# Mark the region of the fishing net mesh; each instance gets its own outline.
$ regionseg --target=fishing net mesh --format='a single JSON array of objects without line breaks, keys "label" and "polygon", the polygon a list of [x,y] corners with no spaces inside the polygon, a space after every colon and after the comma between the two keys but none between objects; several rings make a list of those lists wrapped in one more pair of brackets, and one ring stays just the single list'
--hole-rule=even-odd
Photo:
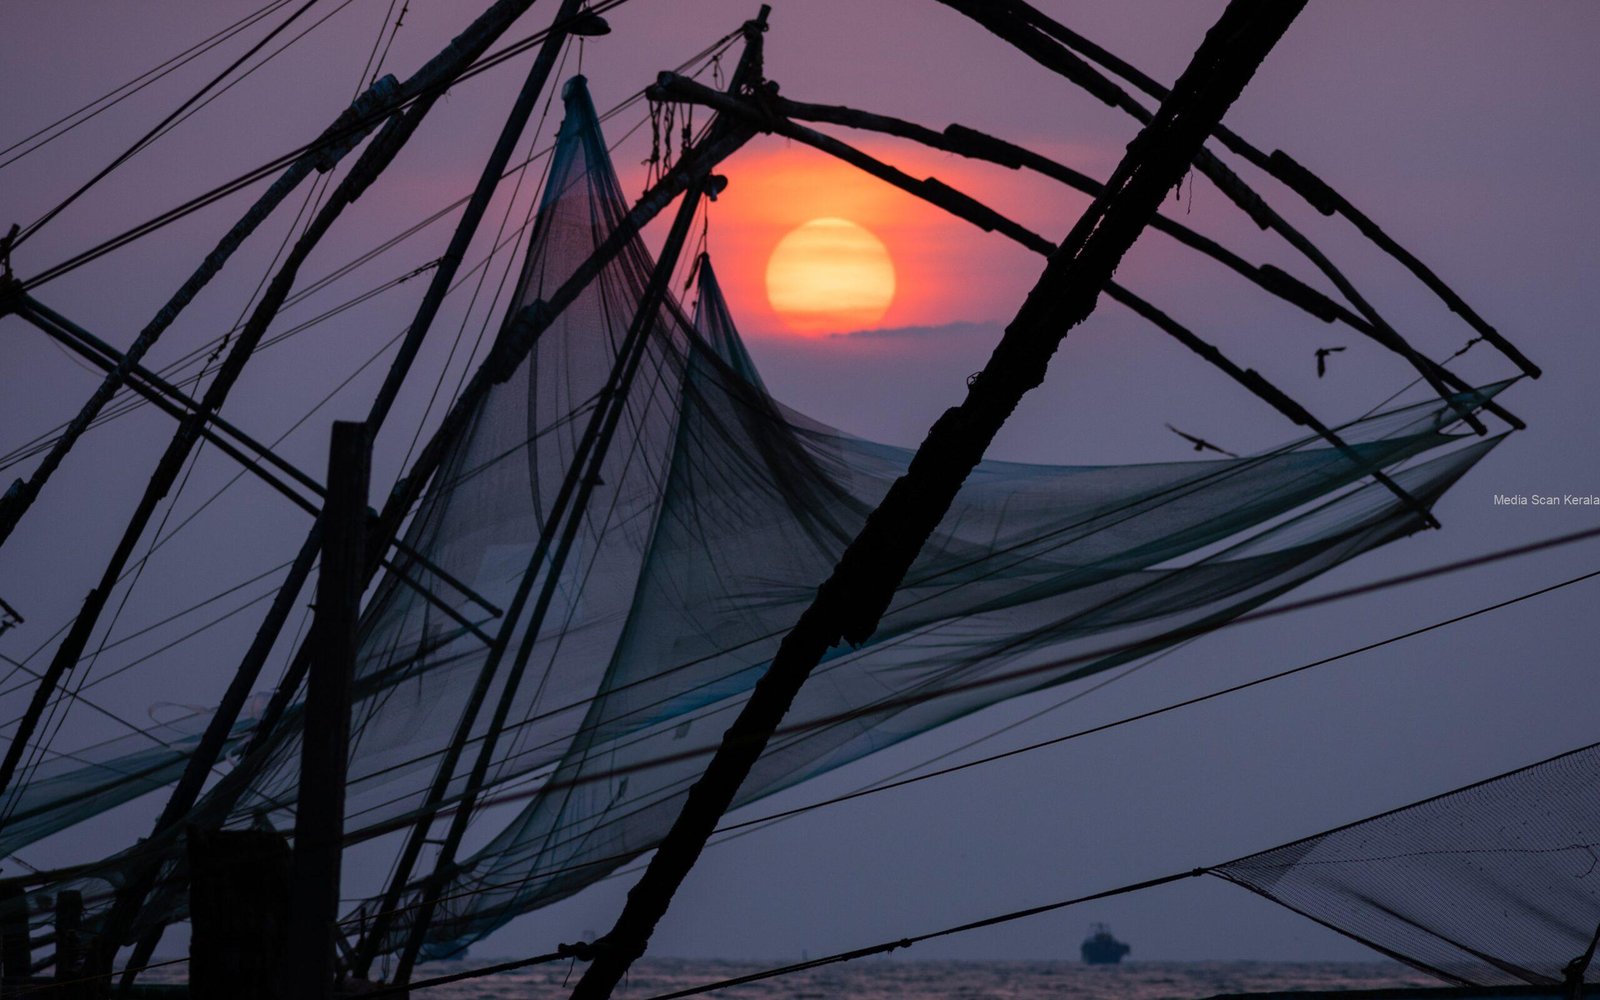
[{"label": "fishing net mesh", "polygon": [[1442,979],[1468,986],[1562,983],[1568,964],[1586,952],[1600,927],[1600,748],[1598,744],[1360,822],[1218,866],[1213,872]]}]

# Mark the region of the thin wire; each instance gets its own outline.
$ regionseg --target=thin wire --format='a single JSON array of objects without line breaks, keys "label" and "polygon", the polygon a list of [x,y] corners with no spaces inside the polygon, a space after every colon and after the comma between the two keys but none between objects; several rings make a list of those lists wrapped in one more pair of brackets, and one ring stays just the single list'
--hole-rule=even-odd
[{"label": "thin wire", "polygon": [[[1016,748],[900,780],[876,783],[866,788],[718,827],[715,834],[727,834],[786,820],[799,815],[1029,753],[1129,725],[1281,680],[1509,607],[1600,576],[1598,569],[1448,618],[1313,661],[1198,696]],[[641,850],[599,858],[558,869],[536,870],[512,882],[474,886],[469,890],[441,897],[439,902],[492,890],[520,885],[534,878],[542,878],[639,856]],[[484,799],[483,808],[531,797],[530,792]],[[409,904],[390,912],[400,912],[412,908]],[[363,914],[367,920],[380,914]]]},{"label": "thin wire", "polygon": [[[311,142],[243,174],[49,268],[21,283],[25,292],[53,280],[247,187],[295,161],[302,155],[329,141],[331,137],[319,137]],[[439,81],[421,88],[402,103],[352,122],[343,134],[356,135],[366,126],[400,110],[425,97],[448,89],[493,68],[538,44],[549,32],[548,27],[485,57],[452,79]],[[603,0],[591,10],[598,12],[619,6],[629,0]],[[737,38],[740,32],[734,32],[725,38]]]},{"label": "thin wire", "polygon": [[[376,82],[377,74],[381,71],[382,65],[386,62],[395,38],[403,24],[404,17],[409,8],[409,0],[405,1],[399,16],[396,20],[387,42],[384,46],[382,55],[378,57],[377,64],[373,70],[373,82]],[[393,6],[393,0],[391,0],[391,11]]]},{"label": "thin wire", "polygon": [[[11,244],[13,249],[20,246],[43,226],[121,165],[160,136],[163,129],[175,122],[179,116],[310,9],[319,0],[307,0],[303,5],[209,81],[175,110],[57,205],[20,231]],[[346,5],[353,0],[344,0]]]},{"label": "thin wire", "polygon": [[[374,259],[447,216],[466,202],[471,195],[465,195],[376,247],[345,263],[287,299],[285,307],[298,304],[360,266]],[[63,423],[14,448],[0,459],[0,471],[48,449],[67,425]],[[239,325],[207,342],[160,370],[161,374],[169,376],[212,348],[220,340],[238,329]],[[135,393],[130,400],[101,414],[91,426],[97,426],[146,405],[147,401]],[[641,88],[598,117],[605,123],[639,102],[645,94]],[[535,162],[545,159],[554,151],[554,145],[549,145],[501,175],[503,180],[525,170]],[[341,311],[343,307],[337,307],[316,319],[293,329],[290,333],[296,333]],[[679,65],[681,72],[698,62],[717,45],[713,45]],[[646,120],[641,120],[612,143],[613,149],[636,133]],[[258,350],[277,343],[289,334],[282,334],[258,344]],[[421,271],[420,269],[393,281],[397,283]],[[359,297],[346,303],[345,307],[365,300]],[[723,40],[720,47],[724,50],[733,43]],[[188,380],[179,385],[193,384]],[[692,75],[698,76],[703,67]]]},{"label": "thin wire", "polygon": [[[47,125],[1,149],[0,156],[7,154],[37,137],[58,127],[103,102],[109,102],[58,132],[13,157],[0,162],[0,170],[32,153],[83,124],[249,27],[278,9],[286,6],[292,0],[274,0],[263,7],[215,33],[207,38]],[[117,96],[123,89],[129,92]]]},{"label": "thin wire", "polygon": [[[393,14],[396,0],[389,0],[389,4],[380,22],[379,28],[362,70],[358,77],[353,96],[357,98],[362,90],[375,84],[382,65],[383,59],[378,59],[376,66],[374,63],[390,18]],[[368,78],[370,70],[370,81]]]}]

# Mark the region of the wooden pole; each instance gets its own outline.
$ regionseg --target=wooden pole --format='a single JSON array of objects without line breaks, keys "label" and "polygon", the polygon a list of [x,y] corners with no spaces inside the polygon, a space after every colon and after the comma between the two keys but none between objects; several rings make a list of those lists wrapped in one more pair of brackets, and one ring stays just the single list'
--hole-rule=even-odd
[{"label": "wooden pole", "polygon": [[329,494],[324,517],[323,547],[311,644],[316,651],[308,679],[294,837],[289,929],[278,987],[280,1000],[310,1000],[331,995],[336,970],[334,937],[338,915],[346,780],[349,750],[350,702],[357,651],[357,625],[365,575],[363,554],[371,446],[365,423],[335,422],[329,454]]},{"label": "wooden pole", "polygon": [[31,976],[32,962],[29,925],[25,893],[21,886],[9,885],[0,890],[0,988],[20,984]]},{"label": "wooden pole", "polygon": [[[1462,421],[1482,436],[1488,430],[1469,405],[1453,401],[1452,389],[1471,390],[1455,374],[1417,351],[1371,306],[1341,271],[1313,244],[1201,144],[1191,163],[1261,228],[1273,230],[1323,273],[1353,307],[1370,321],[1372,337],[1407,360],[1442,399],[1448,399]],[[1156,115],[1061,44],[1024,22],[1013,3],[990,3],[985,0],[939,0],[962,13],[1042,65],[1063,76],[1111,106],[1119,107],[1144,125],[1150,123]]]},{"label": "wooden pole", "polygon": [[273,1000],[275,975],[282,962],[289,915],[289,889],[292,877],[290,848],[282,833],[266,830],[207,830],[191,826],[186,837],[190,883],[189,910],[192,927],[188,971],[189,995],[193,1000]]},{"label": "wooden pole", "polygon": [[[1427,266],[1327,183],[1279,149],[1267,154],[1221,124],[1213,133],[1223,146],[1284,183],[1324,215],[1341,214],[1376,246],[1411,271],[1417,278],[1476,331],[1529,376],[1539,378],[1542,370],[1484,319]],[[1021,0],[1007,0],[1007,6],[1033,27],[1134,85],[1148,95],[1163,101],[1170,92],[1146,74]]]},{"label": "wooden pole", "polygon": [[54,929],[56,941],[55,965],[55,979],[61,984],[50,992],[50,996],[63,1000],[82,995],[74,981],[83,976],[85,955],[82,930],[83,904],[82,892],[78,890],[62,889],[56,895]]},{"label": "wooden pole", "polygon": [[653,930],[809,674],[830,646],[844,640],[858,645],[870,638],[906,571],[944,515],[964,481],[1023,395],[1042,381],[1050,358],[1068,330],[1088,316],[1123,256],[1191,164],[1202,143],[1304,5],[1304,0],[1232,0],[1150,125],[1132,143],[1102,196],[1086,211],[1054,255],[982,372],[969,383],[966,399],[937,420],[903,476],[892,487],[788,635],[732,726],[637,884],[612,930],[596,943],[596,957],[573,993],[574,1000],[604,1000],[646,948]]},{"label": "wooden pole", "polygon": [[113,396],[126,383],[136,365],[194,297],[207,285],[238,247],[313,169],[326,171],[380,122],[383,111],[392,106],[398,96],[396,81],[389,75],[378,81],[349,108],[263,193],[239,221],[227,232],[204,261],[144,327],[127,350],[124,362],[108,373],[27,480],[18,479],[0,500],[0,547],[4,543],[60,463]]}]

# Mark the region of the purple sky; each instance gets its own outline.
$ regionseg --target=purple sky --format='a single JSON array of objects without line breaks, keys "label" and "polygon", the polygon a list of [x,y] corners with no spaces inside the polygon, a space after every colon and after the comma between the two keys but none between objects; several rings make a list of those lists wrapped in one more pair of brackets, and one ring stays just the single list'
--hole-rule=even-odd
[{"label": "purple sky", "polygon": [[[656,953],[780,958],[843,948],[1235,857],[1592,741],[1593,583],[1218,703],[921,786],[809,815],[709,852],[656,936]],[[1549,372],[1504,397],[1531,424],[1467,477],[1438,508],[1444,526],[1330,573],[1309,594],[1594,525],[1594,508],[1494,509],[1494,492],[1600,492],[1593,402],[1600,384],[1596,251],[1600,8],[1582,3],[1322,2],[1302,15],[1226,120],[1237,130],[1314,168],[1424,259]],[[768,71],[796,99],[857,104],[939,126],[957,120],[1042,149],[1103,177],[1134,133],[1131,125],[933,1],[780,0],[771,18]],[[907,207],[905,231],[883,235],[924,252],[898,266],[962,278],[966,287],[887,332],[803,341],[785,337],[760,305],[759,267],[722,267],[768,387],[797,410],[871,438],[912,445],[979,366],[1041,264],[999,238],[921,219]],[[1297,430],[1178,348],[1109,306],[1073,335],[995,446],[995,456],[1061,464],[1183,459],[1167,421],[1240,451],[1281,443]],[[14,265],[24,277],[309,138],[347,102],[388,3],[357,1],[124,168],[20,249]],[[1141,673],[981,745],[984,752],[1031,742],[1341,651],[1592,569],[1599,546],[1590,544],[1215,635]],[[1404,364],[1361,339],[1281,309],[1223,270],[1150,235],[1130,254],[1119,277],[1332,420],[1352,417],[1410,380]],[[19,0],[0,10],[0,146],[8,145],[246,13],[249,3],[64,4]],[[164,416],[144,410],[85,439],[0,556],[0,592],[29,622],[0,639],[0,654],[21,659],[46,642],[91,585],[170,430]],[[1205,880],[926,946],[915,957],[1069,957],[1089,920],[1109,920],[1142,959],[1365,957],[1365,950],[1238,890]],[[387,179],[356,205],[302,273],[316,277],[465,191],[492,142],[526,59],[455,88]],[[118,637],[286,559],[305,527],[301,513],[243,481],[159,553],[112,634]],[[226,414],[271,441],[404,325],[424,285],[418,280],[260,355]],[[123,346],[246,202],[237,196],[37,291],[38,298]],[[34,220],[227,62],[227,45],[0,173],[0,225]],[[583,69],[603,110],[753,14],[753,3],[640,0],[609,15],[615,34],[585,46]],[[14,317],[0,322],[0,453],[66,420],[96,381]],[[1264,181],[1264,189],[1361,284],[1389,320],[1429,355],[1449,356],[1471,333],[1396,266]],[[1052,13],[1164,81],[1175,77],[1222,3],[1042,3]],[[137,718],[154,703],[213,704],[254,621],[248,613],[94,689],[97,699]],[[978,191],[1043,234],[1062,236],[1080,202],[1043,182],[881,142],[882,155]],[[986,733],[1074,693],[1070,687],[988,711],[755,806],[758,813],[839,793]],[[492,311],[492,282],[464,320],[464,299],[448,307],[379,448],[375,481],[385,490],[418,426],[439,369],[452,386],[465,358],[445,358],[458,327],[471,339]],[[172,361],[235,320],[289,223],[270,223],[151,355]],[[802,155],[766,138],[729,163],[729,211],[711,216],[712,254],[759,263],[782,227],[741,217],[736,195]],[[527,954],[610,925],[626,885],[615,881],[515,923],[475,949],[476,955]],[[1244,253],[1311,277],[1201,180],[1167,211]],[[158,805],[144,801],[22,853],[35,866],[84,859],[147,827]],[[414,4],[383,68],[404,77],[468,20],[472,4]],[[440,253],[446,223],[282,318],[280,329]],[[328,419],[362,414],[379,375],[369,367],[282,445],[291,460],[320,470]],[[175,503],[173,527],[234,475],[224,458],[206,456]],[[108,652],[95,678],[179,636],[181,623]],[[56,746],[79,746],[114,731],[90,713],[68,715]],[[630,194],[638,193],[647,139],[639,132],[615,156]],[[1464,376],[1488,381],[1512,369],[1481,346],[1457,363]],[[1348,344],[1329,379],[1314,378],[1312,348]],[[4,719],[18,715],[26,690],[0,697]],[[537,29],[550,14],[540,3],[513,36]],[[608,128],[618,136],[640,116],[621,115]]]}]

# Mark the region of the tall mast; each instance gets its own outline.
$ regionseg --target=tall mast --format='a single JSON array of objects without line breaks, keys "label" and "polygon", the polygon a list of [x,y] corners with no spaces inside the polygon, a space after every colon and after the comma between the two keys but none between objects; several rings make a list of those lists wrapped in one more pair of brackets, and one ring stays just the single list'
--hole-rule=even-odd
[{"label": "tall mast", "polygon": [[966,399],[937,420],[901,478],[894,483],[782,644],[702,775],[608,934],[595,943],[595,958],[574,991],[574,1000],[604,1000],[646,948],[653,930],[811,671],[830,647],[843,640],[857,645],[870,638],[905,574],[968,476],[1023,395],[1042,381],[1050,358],[1069,328],[1087,318],[1122,257],[1189,166],[1202,143],[1304,5],[1304,0],[1233,0],[1206,37],[1159,113],[1132,143],[1102,196],[1086,211],[1055,253],[983,370],[969,382]]}]

